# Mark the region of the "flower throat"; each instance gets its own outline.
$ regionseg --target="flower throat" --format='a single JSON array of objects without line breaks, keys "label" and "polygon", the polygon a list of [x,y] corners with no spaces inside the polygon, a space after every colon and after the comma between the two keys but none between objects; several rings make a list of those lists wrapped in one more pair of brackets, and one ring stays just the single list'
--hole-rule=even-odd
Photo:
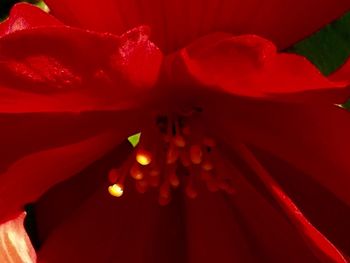
[{"label": "flower throat", "polygon": [[203,128],[200,124],[198,116],[202,113],[200,108],[196,108],[190,111],[179,114],[158,115],[153,123],[141,130],[140,140],[130,158],[118,169],[114,168],[110,170],[108,176],[111,184],[108,189],[109,192],[112,196],[119,197],[123,196],[126,177],[129,176],[134,180],[136,189],[140,193],[144,193],[151,188],[159,188],[159,203],[166,206],[171,200],[171,193],[173,189],[183,187],[185,194],[190,198],[196,198],[198,194],[198,189],[203,182],[210,192],[214,192],[222,190],[230,194],[234,193],[235,191],[230,180],[217,170],[216,164],[220,159],[218,153],[216,142],[211,138],[203,134]]}]

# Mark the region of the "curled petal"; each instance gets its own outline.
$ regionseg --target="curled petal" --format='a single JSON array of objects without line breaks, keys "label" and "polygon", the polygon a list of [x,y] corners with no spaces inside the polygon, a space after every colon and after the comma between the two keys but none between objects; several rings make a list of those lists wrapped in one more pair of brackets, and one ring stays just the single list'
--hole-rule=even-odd
[{"label": "curled petal", "polygon": [[[309,62],[304,58],[295,54],[281,53],[276,53],[276,47],[269,41],[254,35],[247,35],[235,37],[227,35],[218,34],[203,38],[180,52],[182,64],[178,63],[174,67],[174,71],[183,72],[178,79],[182,77],[184,79],[189,78],[195,80],[198,84],[216,92],[262,99],[283,100],[288,100],[296,102],[303,102],[314,103],[323,101],[335,103],[343,103],[350,95],[350,91],[347,87],[348,82],[332,82],[325,77]],[[183,65],[186,69],[180,69]]]},{"label": "curled petal", "polygon": [[52,16],[46,13],[40,9],[32,5],[24,3],[19,3],[14,6],[11,11],[9,18],[0,24],[0,37],[17,31],[22,30],[39,27],[48,26],[58,26],[63,24]]},{"label": "curled petal", "polygon": [[93,33],[61,26],[54,27],[39,27],[17,31],[0,38],[0,124],[1,128],[0,145],[0,154],[5,157],[0,160],[0,221],[5,220],[21,209],[24,204],[35,200],[53,185],[74,175],[132,134],[138,131],[140,114],[135,114],[137,108],[148,102],[148,97],[144,95],[149,92],[157,78],[161,57],[159,50],[147,39],[146,31],[140,27],[120,37]]},{"label": "curled petal", "polygon": [[197,38],[214,32],[223,31],[237,35],[242,34],[257,34],[272,40],[277,44],[279,48],[284,48],[305,37],[328,23],[350,9],[350,3],[346,0],[340,0],[336,1],[326,0],[321,1],[315,0],[302,1],[286,0],[282,1],[278,0],[248,0],[244,1],[238,0],[193,0],[189,1],[183,0],[105,0],[102,5],[93,0],[78,0],[74,1],[66,0],[47,0],[46,2],[54,15],[69,25],[79,26],[99,31],[112,32],[119,34],[133,27],[143,24],[151,26],[153,32],[153,40],[165,51],[173,51],[186,45]]},{"label": "curled petal", "polygon": [[103,34],[96,34],[66,27],[43,27],[19,31],[0,38],[0,111],[5,112],[24,111],[72,111],[114,109],[126,108],[143,103],[147,100],[149,93],[157,79],[162,56],[159,50],[148,40],[146,32],[143,28],[133,30],[120,37]]}]

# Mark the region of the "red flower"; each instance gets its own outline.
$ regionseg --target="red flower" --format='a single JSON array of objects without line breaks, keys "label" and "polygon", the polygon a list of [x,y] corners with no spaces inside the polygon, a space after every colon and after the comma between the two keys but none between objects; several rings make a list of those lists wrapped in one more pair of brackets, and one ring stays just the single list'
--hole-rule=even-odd
[{"label": "red flower", "polygon": [[[102,4],[86,1],[47,1],[54,15],[69,26],[29,5],[16,5],[8,21],[0,25],[0,120],[1,134],[0,217],[3,221],[12,218],[22,210],[24,204],[37,201],[35,208],[40,242],[39,259],[48,262],[291,262],[346,262],[345,255],[350,254],[349,237],[350,204],[349,185],[350,164],[346,152],[350,147],[348,136],[350,130],[349,113],[335,105],[345,101],[349,93],[345,82],[333,82],[324,77],[305,59],[297,55],[278,53],[274,45],[263,37],[273,40],[280,50],[317,29],[350,8],[349,1],[309,1],[297,4],[293,1],[207,1],[207,5],[199,1],[106,1]],[[141,131],[141,142],[134,152],[125,140],[128,136]],[[109,189],[112,194],[124,196],[116,200],[107,194],[107,172],[114,188]],[[149,191],[143,195],[136,195],[134,191],[144,192],[151,187],[159,187],[159,191]],[[47,191],[51,187],[79,173],[80,175]],[[141,24],[149,24],[152,32],[146,27]]]}]

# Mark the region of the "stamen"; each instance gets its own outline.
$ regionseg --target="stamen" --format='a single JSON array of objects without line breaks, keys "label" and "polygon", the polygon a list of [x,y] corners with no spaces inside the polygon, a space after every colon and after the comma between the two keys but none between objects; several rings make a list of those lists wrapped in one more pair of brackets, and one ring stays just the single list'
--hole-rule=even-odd
[{"label": "stamen", "polygon": [[120,184],[114,184],[108,187],[108,191],[112,196],[117,197],[121,197],[123,195],[124,191],[123,186]]},{"label": "stamen", "polygon": [[152,154],[149,152],[145,150],[139,150],[136,155],[136,159],[138,163],[144,166],[146,166],[150,164],[152,160]]},{"label": "stamen", "polygon": [[173,114],[166,116],[157,117],[154,126],[147,126],[141,133],[139,144],[136,146],[135,153],[121,170],[111,169],[108,175],[109,181],[113,184],[107,189],[112,196],[119,196],[123,195],[124,188],[123,188],[125,177],[129,174],[135,181],[136,190],[140,193],[144,193],[151,188],[159,187],[159,204],[166,205],[171,201],[171,192],[185,182],[184,191],[189,198],[196,198],[198,195],[197,186],[204,183],[211,192],[222,190],[230,194],[234,193],[235,189],[230,180],[222,175],[222,167],[217,165],[221,163],[215,140],[201,133],[204,130],[198,121],[190,121],[200,112],[196,110],[192,110],[189,114],[185,115],[177,114]]}]

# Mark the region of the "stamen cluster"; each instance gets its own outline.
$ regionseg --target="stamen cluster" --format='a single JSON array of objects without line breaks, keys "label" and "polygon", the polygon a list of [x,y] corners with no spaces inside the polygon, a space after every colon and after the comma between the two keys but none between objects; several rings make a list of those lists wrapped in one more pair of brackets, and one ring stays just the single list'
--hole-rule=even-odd
[{"label": "stamen cluster", "polygon": [[155,124],[146,127],[142,130],[140,140],[131,157],[121,168],[109,170],[109,179],[112,184],[109,188],[110,194],[114,196],[119,197],[123,195],[125,178],[129,175],[134,179],[137,191],[144,194],[149,188],[159,188],[159,203],[166,206],[171,200],[171,191],[183,185],[186,195],[190,198],[196,198],[198,194],[198,188],[201,181],[205,183],[209,191],[215,192],[221,189],[230,194],[234,193],[235,191],[230,180],[219,171],[215,164],[220,160],[215,140],[202,134],[203,129],[197,125],[197,122],[193,120],[195,114],[193,112],[189,114],[173,114],[165,116],[157,116]]}]

